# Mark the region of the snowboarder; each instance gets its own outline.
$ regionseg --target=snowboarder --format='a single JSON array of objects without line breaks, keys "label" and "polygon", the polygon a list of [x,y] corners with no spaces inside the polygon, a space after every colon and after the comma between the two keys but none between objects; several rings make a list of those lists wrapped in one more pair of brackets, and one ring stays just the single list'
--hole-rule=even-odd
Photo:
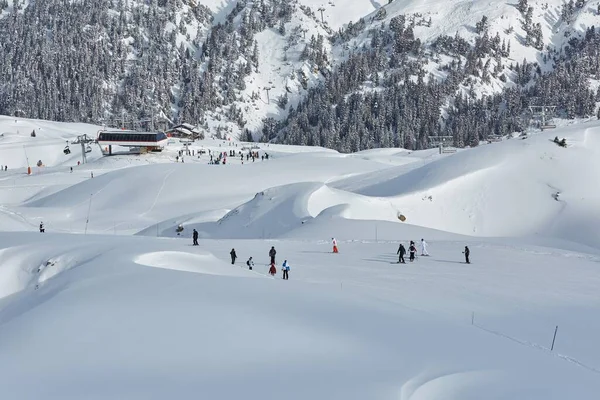
[{"label": "snowboarder", "polygon": [[470,255],[470,251],[468,247],[469,246],[465,246],[465,251],[464,249],[463,253],[465,256],[465,260],[466,264],[470,264],[469,255]]},{"label": "snowboarder", "polygon": [[421,240],[421,246],[422,250],[421,252],[421,256],[429,256],[428,252],[427,251],[427,242],[422,239]]},{"label": "snowboarder", "polygon": [[338,251],[337,242],[335,238],[332,238],[333,252],[334,253],[338,253]]},{"label": "snowboarder", "polygon": [[39,229],[40,233],[44,233],[45,231],[44,225],[43,222],[40,222]]},{"label": "snowboarder", "polygon": [[198,246],[198,233],[196,229],[193,229],[193,244],[194,246]]},{"label": "snowboarder", "polygon": [[230,252],[232,263],[232,265],[235,264],[235,261],[237,257],[235,250],[235,249],[232,248],[231,252]]},{"label": "snowboarder", "polygon": [[410,244],[409,248],[410,258],[409,257],[410,262],[413,262],[415,259],[415,254],[417,250],[415,245],[414,241],[411,241]]},{"label": "snowboarder", "polygon": [[269,271],[269,273],[271,276],[275,276],[276,272],[276,270],[275,263],[271,263]]},{"label": "snowboarder", "polygon": [[270,260],[271,264],[275,264],[276,260],[275,262],[276,251],[274,247],[275,246],[272,246],[269,252]]},{"label": "snowboarder", "polygon": [[246,263],[249,268],[249,270],[253,270],[254,263],[252,257],[250,257],[247,261]]},{"label": "snowboarder", "polygon": [[290,267],[286,259],[282,265],[283,277],[284,280],[288,280],[289,278],[289,273]]},{"label": "snowboarder", "polygon": [[399,259],[398,263],[405,263],[404,256],[406,252],[406,250],[402,243],[400,243],[399,248],[397,252],[398,255],[399,253]]}]

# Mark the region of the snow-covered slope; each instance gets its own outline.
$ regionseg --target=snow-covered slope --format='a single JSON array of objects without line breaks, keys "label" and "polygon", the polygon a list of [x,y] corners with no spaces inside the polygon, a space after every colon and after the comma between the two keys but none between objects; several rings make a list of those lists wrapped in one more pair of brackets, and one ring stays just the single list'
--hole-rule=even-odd
[{"label": "snow-covered slope", "polygon": [[[527,397],[532,400],[595,399],[600,388],[600,355],[595,344],[600,328],[596,315],[600,310],[600,238],[595,228],[600,221],[598,188],[587,183],[598,181],[598,122],[560,128],[552,132],[440,155],[436,151],[374,150],[345,155],[319,148],[260,145],[259,155],[269,154],[269,160],[228,157],[226,165],[209,165],[209,153],[184,157],[185,164],[174,160],[182,145],[175,140],[160,154],[91,157],[88,164],[79,166],[56,145],[82,132],[91,133],[98,127],[0,118],[0,131],[12,134],[17,125],[40,133],[25,145],[36,143],[47,153],[48,164],[26,175],[26,166],[16,155],[0,178],[0,382],[6,399],[140,398],[193,397],[201,393],[209,398],[366,399],[436,400],[493,398],[503,400]],[[396,264],[398,244],[426,238],[431,256],[419,256],[414,263]],[[247,143],[207,139],[193,144],[190,149],[248,153]],[[291,266],[289,282],[267,274],[271,245],[277,249],[277,266],[287,259]],[[0,156],[14,156],[13,142],[0,142]],[[567,149],[550,142],[554,135],[567,138]],[[191,246],[192,228],[200,232],[200,246]],[[471,264],[462,263],[465,244],[471,249]],[[331,237],[338,238],[340,254],[331,254]],[[255,268],[249,271],[244,261],[253,256]],[[45,234],[35,232],[41,220],[46,226]],[[229,252],[234,248],[238,257],[232,266]]]}]

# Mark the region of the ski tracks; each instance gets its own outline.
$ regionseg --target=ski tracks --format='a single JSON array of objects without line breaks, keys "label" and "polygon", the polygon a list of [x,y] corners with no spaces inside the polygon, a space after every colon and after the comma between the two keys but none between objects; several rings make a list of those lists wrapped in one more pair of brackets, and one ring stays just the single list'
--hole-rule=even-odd
[{"label": "ski tracks", "polygon": [[510,340],[521,345],[546,352],[553,356],[571,363],[587,370],[596,374],[600,374],[600,369],[587,365],[572,357],[564,355],[557,353],[546,347],[536,343],[523,340],[519,339],[497,331],[491,330],[477,324],[473,324],[474,327],[485,332]]},{"label": "ski tracks", "polygon": [[163,191],[167,181],[170,176],[175,172],[175,168],[172,168],[164,177],[162,183],[159,189],[151,206],[148,210],[139,215],[141,216],[140,217],[144,216],[152,211],[156,205]]}]

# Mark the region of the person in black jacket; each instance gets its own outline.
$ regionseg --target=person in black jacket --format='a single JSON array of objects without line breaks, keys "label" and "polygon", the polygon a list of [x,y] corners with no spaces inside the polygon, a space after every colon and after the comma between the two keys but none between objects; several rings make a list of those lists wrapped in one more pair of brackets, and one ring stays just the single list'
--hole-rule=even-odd
[{"label": "person in black jacket", "polygon": [[193,229],[193,245],[196,246],[198,245],[198,233],[196,229]]},{"label": "person in black jacket", "polygon": [[465,246],[465,251],[464,249],[463,253],[465,256],[465,260],[466,264],[470,264],[469,255],[470,255],[470,251],[468,247],[469,246]]},{"label": "person in black jacket", "polygon": [[231,252],[230,252],[232,263],[233,264],[235,264],[235,261],[237,257],[235,250],[235,249],[232,248]]},{"label": "person in black jacket", "polygon": [[401,243],[397,252],[398,255],[399,253],[399,259],[398,263],[405,263],[404,256],[406,252],[406,250],[402,243]]},{"label": "person in black jacket", "polygon": [[270,259],[270,263],[273,264],[276,262],[275,259],[276,254],[276,250],[275,250],[274,246],[272,246],[269,252]]}]

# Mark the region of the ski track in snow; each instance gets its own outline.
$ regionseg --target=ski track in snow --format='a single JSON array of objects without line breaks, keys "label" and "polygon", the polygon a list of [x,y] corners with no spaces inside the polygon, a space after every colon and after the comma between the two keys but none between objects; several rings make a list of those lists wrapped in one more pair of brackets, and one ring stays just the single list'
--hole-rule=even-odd
[{"label": "ski track in snow", "polygon": [[157,204],[160,197],[167,182],[169,177],[175,172],[175,169],[171,169],[170,171],[166,173],[163,179],[160,187],[156,195],[150,208],[141,214],[140,213],[140,217],[142,217],[151,212]]},{"label": "ski track in snow", "polygon": [[576,359],[556,352],[545,346],[535,343],[524,340],[518,339],[509,335],[494,330],[488,329],[477,324],[471,324],[476,328],[485,332],[504,338],[524,346],[538,350],[541,350],[548,353],[553,356],[558,358],[569,362],[594,373],[600,374],[600,369],[587,365],[581,362]]}]

